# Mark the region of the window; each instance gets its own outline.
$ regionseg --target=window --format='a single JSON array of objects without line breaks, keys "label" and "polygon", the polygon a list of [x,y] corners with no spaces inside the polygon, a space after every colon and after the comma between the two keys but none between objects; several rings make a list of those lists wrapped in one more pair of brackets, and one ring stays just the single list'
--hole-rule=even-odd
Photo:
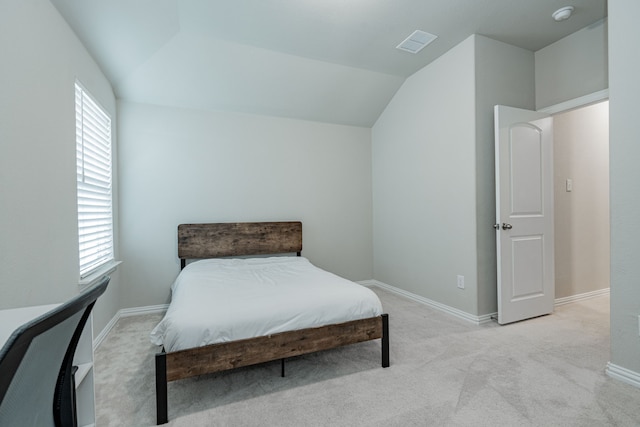
[{"label": "window", "polygon": [[97,104],[82,86],[76,81],[75,89],[77,182],[77,198],[79,245],[79,268],[81,281],[101,267],[114,260],[113,243],[112,180],[111,129],[111,119],[101,106]]}]

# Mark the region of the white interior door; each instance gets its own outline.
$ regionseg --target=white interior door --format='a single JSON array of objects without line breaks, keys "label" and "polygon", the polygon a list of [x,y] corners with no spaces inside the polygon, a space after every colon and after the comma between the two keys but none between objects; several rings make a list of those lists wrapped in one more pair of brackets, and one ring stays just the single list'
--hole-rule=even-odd
[{"label": "white interior door", "polygon": [[498,276],[498,323],[504,324],[552,313],[555,296],[554,271],[553,200],[553,139],[552,118],[547,114],[497,105],[495,109],[496,197],[496,231]]}]

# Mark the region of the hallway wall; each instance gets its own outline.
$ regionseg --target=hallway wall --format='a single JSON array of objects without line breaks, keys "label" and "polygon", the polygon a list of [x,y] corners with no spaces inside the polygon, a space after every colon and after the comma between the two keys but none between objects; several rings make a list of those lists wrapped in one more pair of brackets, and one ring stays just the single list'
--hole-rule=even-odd
[{"label": "hallway wall", "polygon": [[[610,279],[609,159],[609,102],[605,101],[600,103],[563,113],[554,116],[554,133],[555,217],[555,264],[556,298],[560,298],[608,288]],[[572,191],[567,191],[566,179],[572,179]]]}]

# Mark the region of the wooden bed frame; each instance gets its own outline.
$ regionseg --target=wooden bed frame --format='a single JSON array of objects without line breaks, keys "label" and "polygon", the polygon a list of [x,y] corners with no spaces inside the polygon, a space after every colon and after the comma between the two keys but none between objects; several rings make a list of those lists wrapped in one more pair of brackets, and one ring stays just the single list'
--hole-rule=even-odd
[{"label": "wooden bed frame", "polygon": [[[265,336],[210,345],[167,353],[164,349],[155,356],[157,424],[168,423],[167,382],[281,359],[283,377],[285,358],[291,357],[370,340],[381,339],[382,355],[382,367],[389,367],[389,338],[388,315],[384,314],[379,316],[324,326],[284,332]],[[182,224],[178,226],[178,256],[181,260],[181,268],[185,267],[187,259],[199,259],[232,256],[296,253],[300,256],[302,249],[302,222],[259,222],[248,223]]]}]

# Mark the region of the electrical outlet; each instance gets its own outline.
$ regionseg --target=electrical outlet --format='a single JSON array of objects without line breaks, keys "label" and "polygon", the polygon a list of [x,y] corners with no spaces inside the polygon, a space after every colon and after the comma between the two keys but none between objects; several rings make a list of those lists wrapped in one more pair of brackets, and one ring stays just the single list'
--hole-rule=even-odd
[{"label": "electrical outlet", "polygon": [[464,280],[464,276],[462,275],[458,275],[457,278],[457,287],[460,289],[464,289],[465,287]]}]

